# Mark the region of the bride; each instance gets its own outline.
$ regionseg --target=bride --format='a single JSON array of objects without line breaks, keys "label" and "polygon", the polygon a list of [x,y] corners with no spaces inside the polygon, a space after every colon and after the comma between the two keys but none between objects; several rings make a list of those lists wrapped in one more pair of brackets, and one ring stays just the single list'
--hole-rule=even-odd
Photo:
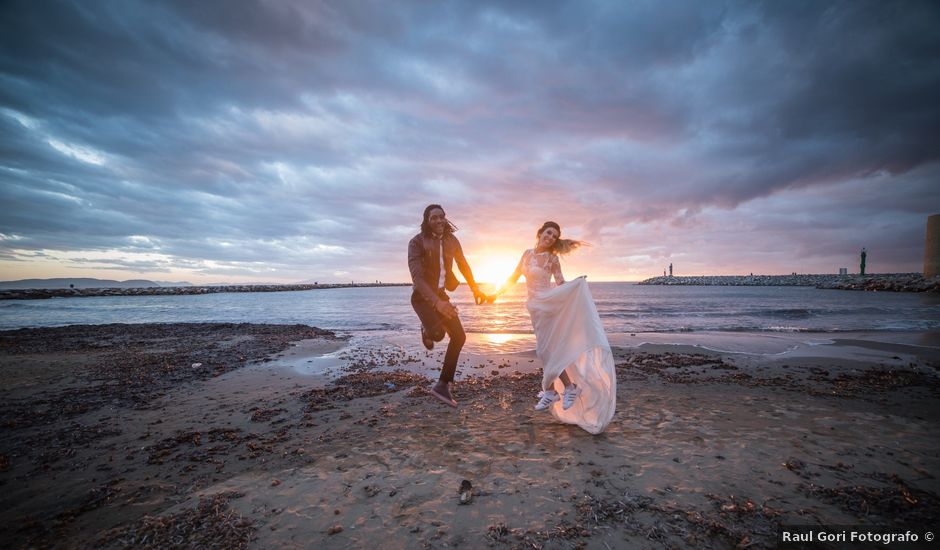
[{"label": "bride", "polygon": [[546,221],[538,231],[536,248],[525,251],[513,273],[502,287],[489,299],[493,300],[513,286],[521,275],[525,275],[528,294],[527,306],[536,336],[536,352],[543,365],[542,389],[535,410],[550,409],[553,415],[563,422],[575,424],[593,434],[601,433],[613,417],[616,401],[616,379],[610,347],[584,276],[565,283],[558,256],[569,253],[583,244],[579,241],[561,238],[561,228],[556,222]]}]

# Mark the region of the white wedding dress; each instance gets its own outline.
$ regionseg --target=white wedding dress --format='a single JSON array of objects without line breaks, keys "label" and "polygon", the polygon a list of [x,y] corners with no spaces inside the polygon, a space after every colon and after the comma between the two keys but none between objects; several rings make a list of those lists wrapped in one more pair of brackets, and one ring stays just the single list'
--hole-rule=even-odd
[{"label": "white wedding dress", "polygon": [[[537,253],[530,249],[525,252],[520,262],[522,271],[526,278],[528,293],[527,308],[530,314],[536,337],[536,352],[543,365],[543,388],[552,380],[557,393],[562,394],[565,388],[558,376],[565,370],[572,381],[583,391],[570,409],[564,411],[560,400],[551,406],[551,413],[560,421],[576,425],[593,434],[602,433],[614,415],[616,403],[616,378],[612,353],[587,283],[584,276],[564,283],[558,256],[547,252]],[[553,286],[551,280],[553,275],[558,286]]]}]

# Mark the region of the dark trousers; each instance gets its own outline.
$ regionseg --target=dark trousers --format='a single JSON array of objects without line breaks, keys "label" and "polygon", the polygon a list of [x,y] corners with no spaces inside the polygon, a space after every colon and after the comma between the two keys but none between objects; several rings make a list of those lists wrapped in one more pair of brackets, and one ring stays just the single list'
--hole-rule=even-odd
[{"label": "dark trousers", "polygon": [[[439,381],[448,382],[453,381],[460,352],[466,340],[466,336],[461,323],[457,316],[449,319],[439,314],[433,305],[422,297],[418,292],[414,291],[411,298],[412,305],[427,333],[434,341],[439,342],[443,340],[445,332],[451,337],[446,351]],[[443,290],[439,290],[438,297],[449,302],[449,298]]]}]

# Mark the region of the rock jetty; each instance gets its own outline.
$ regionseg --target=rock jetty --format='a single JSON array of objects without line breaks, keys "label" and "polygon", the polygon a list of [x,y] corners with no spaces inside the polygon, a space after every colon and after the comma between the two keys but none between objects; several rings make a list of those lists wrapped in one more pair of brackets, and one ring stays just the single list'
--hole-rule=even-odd
[{"label": "rock jetty", "polygon": [[710,286],[807,286],[825,289],[908,292],[940,292],[940,276],[928,279],[917,273],[903,273],[901,274],[847,275],[812,274],[775,275],[721,276],[661,276],[648,279],[637,283],[641,285]]},{"label": "rock jetty", "polygon": [[14,300],[45,299],[63,297],[122,296],[150,296],[173,295],[188,295],[239,292],[269,292],[300,291],[320,289],[378,287],[411,286],[411,283],[364,283],[362,284],[296,284],[274,285],[225,285],[203,286],[167,287],[122,288],[48,289],[24,289],[0,290],[0,300]]}]

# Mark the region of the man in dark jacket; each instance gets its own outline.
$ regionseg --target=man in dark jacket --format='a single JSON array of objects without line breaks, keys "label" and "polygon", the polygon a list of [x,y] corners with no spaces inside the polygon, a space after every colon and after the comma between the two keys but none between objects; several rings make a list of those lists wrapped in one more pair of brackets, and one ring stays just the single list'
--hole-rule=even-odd
[{"label": "man in dark jacket", "polygon": [[455,291],[459,283],[452,270],[454,260],[479,304],[487,297],[478,288],[458,240],[453,234],[456,229],[446,218],[445,212],[440,205],[432,204],[425,209],[420,233],[411,239],[408,248],[408,263],[414,287],[411,303],[422,324],[421,333],[424,346],[429,350],[433,349],[434,343],[441,341],[446,333],[451,336],[445,355],[439,381],[431,390],[432,395],[452,407],[458,406],[450,392],[460,352],[466,339],[456,308],[451,304],[445,290]]}]

